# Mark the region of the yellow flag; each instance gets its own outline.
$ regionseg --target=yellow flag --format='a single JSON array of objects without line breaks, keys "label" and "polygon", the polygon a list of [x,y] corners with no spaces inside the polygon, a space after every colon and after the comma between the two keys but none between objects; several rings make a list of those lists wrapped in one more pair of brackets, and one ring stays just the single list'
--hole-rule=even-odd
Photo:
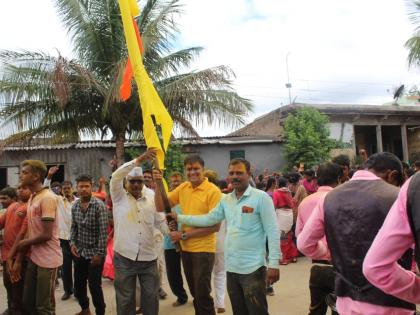
[{"label": "yellow flag", "polygon": [[[164,154],[168,146],[172,132],[173,123],[172,119],[161,100],[149,76],[144,67],[141,54],[132,20],[135,16],[139,15],[139,9],[136,0],[119,0],[119,3],[125,35],[129,56],[138,90],[143,120],[143,133],[146,144],[148,148],[158,148],[157,155],[160,169],[164,169]],[[160,127],[163,147],[160,142],[159,137],[157,133],[155,124]]]}]

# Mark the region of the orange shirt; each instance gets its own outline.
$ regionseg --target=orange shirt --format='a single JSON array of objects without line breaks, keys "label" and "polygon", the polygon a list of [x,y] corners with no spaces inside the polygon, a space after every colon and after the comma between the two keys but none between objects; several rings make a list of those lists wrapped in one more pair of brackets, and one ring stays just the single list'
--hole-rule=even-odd
[{"label": "orange shirt", "polygon": [[[182,214],[191,215],[199,215],[206,214],[216,207],[221,198],[222,194],[218,187],[211,183],[210,183],[207,178],[197,187],[193,188],[191,182],[185,182],[172,191],[168,193],[168,198],[171,204],[175,205],[179,204]],[[180,244],[183,251],[192,252],[216,252],[216,236],[214,232],[205,236],[191,238],[186,240],[181,240]],[[186,225],[181,226],[182,231],[187,231],[194,228]]]},{"label": "orange shirt", "polygon": [[57,199],[55,194],[48,189],[43,189],[39,193],[33,194],[28,202],[28,208],[27,212],[28,220],[28,237],[31,238],[43,232],[43,221],[53,221],[54,223],[52,237],[51,239],[43,243],[31,246],[30,260],[37,265],[44,268],[56,268],[62,265],[62,252],[58,236],[57,207]]},{"label": "orange shirt", "polygon": [[3,242],[1,249],[1,257],[4,262],[9,258],[9,253],[14,244],[17,237],[20,233],[25,233],[26,227],[24,224],[27,212],[27,203],[13,202],[7,209],[5,213],[0,216],[0,229],[4,229]]}]

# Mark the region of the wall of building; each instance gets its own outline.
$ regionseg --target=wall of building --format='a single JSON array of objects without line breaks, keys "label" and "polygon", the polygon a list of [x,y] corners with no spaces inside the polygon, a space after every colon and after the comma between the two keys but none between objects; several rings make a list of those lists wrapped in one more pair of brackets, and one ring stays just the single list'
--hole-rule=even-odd
[{"label": "wall of building", "polygon": [[338,141],[340,140],[344,142],[345,143],[351,143],[351,142],[353,138],[353,124],[344,122],[333,122],[329,123],[330,134],[330,138],[331,138]]},{"label": "wall of building", "polygon": [[407,128],[408,149],[409,151],[410,160],[412,161],[416,160],[420,160],[420,128],[414,129]]},{"label": "wall of building", "polygon": [[[29,151],[4,151],[0,158],[0,168],[4,168],[13,169],[8,179],[8,185],[15,185],[18,180],[17,170],[22,161],[28,159],[38,159],[43,161],[48,165],[55,165],[59,164],[64,165],[64,178],[74,182],[77,176],[84,173],[91,175],[97,180],[101,176],[109,177],[112,173],[108,163],[114,156],[114,148],[86,148],[84,149],[35,150]],[[227,166],[230,160],[230,151],[238,151],[243,150],[245,154],[245,158],[251,162],[255,170],[255,174],[260,174],[265,167],[272,171],[281,169],[286,163],[282,155],[282,147],[281,143],[257,143],[253,144],[217,144],[195,145],[188,145],[184,147],[186,153],[199,153],[205,161],[207,168],[217,171],[220,177],[227,177]]]},{"label": "wall of building", "polygon": [[271,171],[278,171],[287,164],[283,156],[283,149],[281,143],[262,143],[260,144],[254,143],[252,144],[242,144],[226,145],[222,144],[212,145],[187,146],[185,149],[186,152],[196,153],[200,154],[205,161],[206,168],[216,170],[220,177],[223,178],[227,176],[227,167],[230,160],[230,151],[234,151],[245,150],[245,158],[250,161],[254,168],[254,174],[258,174],[262,173],[263,169],[267,168]]},{"label": "wall of building", "polygon": [[[14,151],[7,151],[3,152],[0,158],[0,168],[16,169],[23,160],[32,159],[36,159],[41,160],[48,165],[64,165],[64,173],[66,179],[74,181],[78,175],[85,173],[91,175],[97,180],[100,176],[110,176],[111,172],[108,162],[113,158],[114,152],[114,148],[90,148],[88,149],[66,149],[48,150]],[[15,172],[8,172],[8,185],[16,185],[18,174]]]}]

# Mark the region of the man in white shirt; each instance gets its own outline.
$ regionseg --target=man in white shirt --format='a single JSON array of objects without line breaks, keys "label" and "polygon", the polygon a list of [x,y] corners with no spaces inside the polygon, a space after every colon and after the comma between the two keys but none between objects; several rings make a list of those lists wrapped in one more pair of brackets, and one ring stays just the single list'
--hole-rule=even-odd
[{"label": "man in white shirt", "polygon": [[[139,165],[156,157],[155,151],[148,150],[136,159],[126,163],[113,173],[110,184],[110,191],[113,204],[114,232],[114,260],[115,276],[114,285],[116,293],[117,315],[135,315],[135,298],[136,278],[140,280],[142,310],[144,315],[157,315],[159,308],[158,292],[159,286],[159,274],[157,266],[157,253],[154,240],[154,227],[165,234],[169,233],[165,218],[156,211],[154,200],[154,192],[145,186],[142,169]],[[126,190],[123,185],[124,178],[126,178]]]},{"label": "man in white shirt", "polygon": [[44,181],[44,186],[50,187],[57,196],[58,200],[58,229],[60,244],[63,255],[63,264],[61,268],[61,277],[62,277],[64,293],[61,300],[68,300],[74,292],[73,283],[73,258],[70,247],[70,236],[72,212],[72,207],[77,198],[74,197],[72,183],[71,181],[65,181],[61,184],[56,182],[51,184],[52,179],[59,169],[59,166],[52,166],[48,171],[47,176]]}]

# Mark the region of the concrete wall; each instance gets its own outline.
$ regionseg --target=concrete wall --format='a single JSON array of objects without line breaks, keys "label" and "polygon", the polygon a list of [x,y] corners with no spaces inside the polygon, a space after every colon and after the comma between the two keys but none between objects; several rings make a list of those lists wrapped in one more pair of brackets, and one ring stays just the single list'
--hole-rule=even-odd
[{"label": "concrete wall", "polygon": [[[107,177],[111,175],[111,170],[107,163],[114,157],[114,148],[86,148],[84,149],[35,150],[29,151],[4,151],[0,157],[0,167],[13,168],[14,172],[10,172],[10,177],[7,181],[9,185],[15,185],[18,180],[17,168],[22,161],[28,159],[38,159],[43,161],[47,164],[53,165],[60,164],[64,165],[64,175],[65,179],[74,181],[77,176],[83,173],[93,176],[96,180],[101,176]],[[255,170],[255,174],[260,174],[265,167],[271,171],[278,170],[283,167],[286,163],[282,155],[282,148],[281,143],[257,143],[255,144],[239,144],[229,145],[219,144],[197,145],[188,145],[184,147],[185,153],[199,153],[205,161],[207,168],[217,171],[220,177],[222,178],[227,176],[227,166],[230,160],[230,151],[235,150],[245,150],[245,156],[253,165]],[[145,148],[140,148],[141,152]]]},{"label": "concrete wall", "polygon": [[[48,165],[53,165],[60,164],[64,165],[65,178],[74,181],[77,176],[83,173],[91,175],[97,180],[100,176],[109,176],[111,173],[108,163],[112,158],[114,154],[114,149],[102,148],[90,148],[88,149],[69,149],[47,150],[17,151],[4,151],[0,157],[0,167],[14,168],[19,166],[22,161],[28,159],[36,159],[41,160]],[[17,175],[14,171],[13,174],[8,175],[8,185],[14,185],[17,180]]]},{"label": "concrete wall", "polygon": [[408,147],[410,160],[420,160],[420,128],[414,129],[415,130],[410,130],[410,128],[408,128],[407,133],[408,143]]},{"label": "concrete wall", "polygon": [[254,174],[257,175],[262,173],[263,169],[267,168],[271,171],[278,171],[287,164],[282,153],[282,143],[265,143],[259,144],[255,143],[253,144],[244,144],[226,145],[222,144],[214,145],[202,145],[198,146],[192,145],[185,147],[185,152],[198,153],[204,159],[206,168],[214,170],[218,173],[220,178],[223,178],[227,176],[227,167],[230,160],[230,151],[235,150],[245,150],[245,158],[250,161],[254,168]]}]

